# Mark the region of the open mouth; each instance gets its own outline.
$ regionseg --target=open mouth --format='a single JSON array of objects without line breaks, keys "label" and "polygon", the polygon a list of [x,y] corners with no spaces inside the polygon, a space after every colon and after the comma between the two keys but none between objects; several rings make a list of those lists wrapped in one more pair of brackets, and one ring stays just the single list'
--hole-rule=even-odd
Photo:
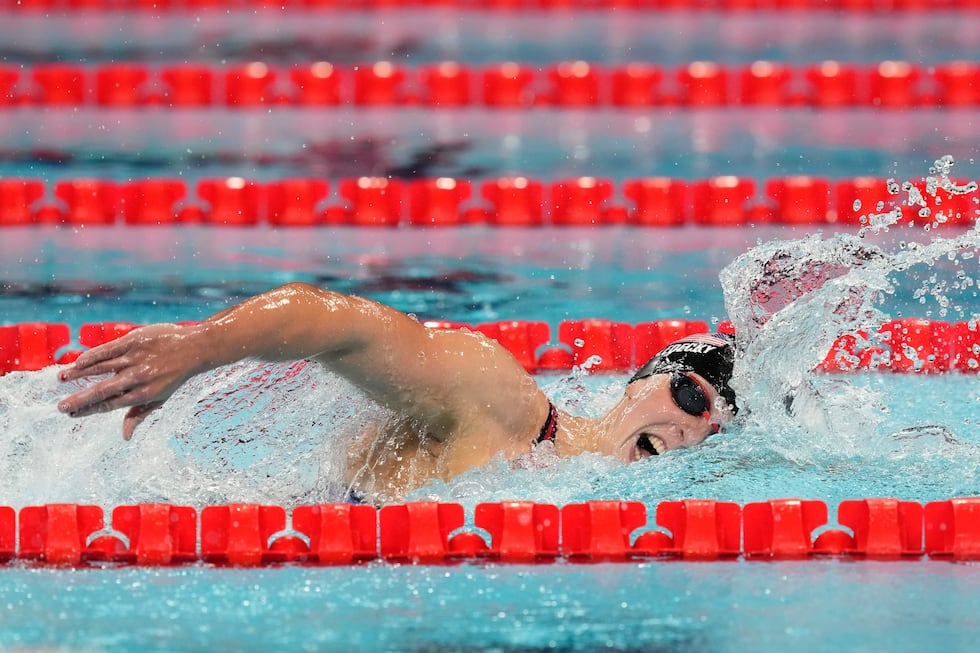
[{"label": "open mouth", "polygon": [[659,437],[646,434],[641,434],[637,441],[637,448],[647,453],[652,456],[657,456],[666,451],[666,447],[664,443]]}]

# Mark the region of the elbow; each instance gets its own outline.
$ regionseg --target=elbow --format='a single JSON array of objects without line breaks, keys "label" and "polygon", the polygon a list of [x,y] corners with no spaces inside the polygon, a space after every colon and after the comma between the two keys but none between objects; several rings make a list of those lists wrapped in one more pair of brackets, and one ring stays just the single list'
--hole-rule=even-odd
[{"label": "elbow", "polygon": [[283,319],[290,325],[308,331],[312,328],[329,329],[333,335],[343,332],[343,326],[355,320],[360,315],[361,304],[349,296],[323,289],[305,282],[288,282],[267,294],[266,308],[272,309],[281,314]]},{"label": "elbow", "polygon": [[294,281],[283,284],[271,292],[288,296],[301,296],[321,293],[321,289],[307,282]]},{"label": "elbow", "polygon": [[336,294],[321,289],[309,283],[296,281],[284,284],[276,288],[267,294],[269,307],[274,308],[289,308],[305,310],[311,307],[321,305]]}]

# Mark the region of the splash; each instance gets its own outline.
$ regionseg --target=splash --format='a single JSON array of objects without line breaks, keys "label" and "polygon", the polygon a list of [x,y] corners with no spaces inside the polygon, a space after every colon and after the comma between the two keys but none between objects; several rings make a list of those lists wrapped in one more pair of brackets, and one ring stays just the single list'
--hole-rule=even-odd
[{"label": "splash", "polygon": [[[720,275],[729,315],[739,336],[734,385],[746,408],[733,428],[693,449],[681,450],[626,466],[590,454],[542,468],[532,463],[517,469],[501,460],[481,470],[473,470],[448,483],[435,483],[410,498],[460,501],[466,505],[486,500],[523,499],[561,504],[598,498],[654,502],[698,496],[740,502],[798,496],[834,501],[869,496],[893,496],[921,502],[980,493],[976,471],[980,462],[980,393],[973,378],[956,375],[829,374],[815,371],[841,334],[865,332],[865,348],[888,343],[879,328],[891,318],[910,315],[977,322],[977,251],[980,247],[976,183],[956,184],[950,177],[953,160],[945,156],[922,181],[889,183],[894,202],[864,208],[860,225],[826,237],[821,234],[761,243],[732,262]],[[597,416],[619,397],[626,378],[590,377],[575,373],[542,386],[556,402],[573,412]],[[973,225],[951,225],[950,197],[968,198]]]},{"label": "splash", "polygon": [[104,506],[155,501],[201,505],[239,501],[289,505],[337,500],[346,490],[343,452],[367,422],[379,418],[380,410],[347,383],[317,366],[300,362],[289,365],[243,362],[193,378],[168,401],[165,408],[151,415],[128,444],[121,440],[121,412],[69,420],[55,410],[57,400],[71,390],[57,379],[57,367],[31,373],[10,373],[0,381],[0,504],[16,506],[52,502],[90,503]]},{"label": "splash", "polygon": [[[861,225],[854,233],[840,232],[828,237],[818,233],[794,240],[764,242],[734,260],[720,275],[727,310],[739,338],[733,387],[751,408],[749,424],[787,430],[785,454],[813,460],[821,447],[852,448],[855,453],[866,449],[887,411],[888,399],[870,388],[860,388],[844,379],[814,373],[841,334],[861,334],[866,347],[887,343],[889,334],[878,332],[887,320],[901,316],[906,306],[927,307],[924,314],[945,319],[976,320],[977,252],[980,247],[980,227],[977,223],[977,183],[958,184],[951,179],[952,157],[938,159],[924,179],[902,183],[889,179],[889,190],[895,198],[891,207],[880,203],[861,215]],[[955,227],[946,224],[954,217],[943,201],[955,197],[968,197],[971,226]],[[907,288],[916,287],[909,301]]]}]

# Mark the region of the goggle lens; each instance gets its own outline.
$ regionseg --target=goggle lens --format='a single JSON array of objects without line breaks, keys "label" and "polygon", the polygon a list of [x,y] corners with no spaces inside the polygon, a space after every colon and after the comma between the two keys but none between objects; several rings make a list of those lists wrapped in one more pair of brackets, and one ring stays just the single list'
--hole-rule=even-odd
[{"label": "goggle lens", "polygon": [[686,374],[674,373],[671,377],[670,384],[671,396],[677,406],[690,415],[699,417],[706,416],[710,413],[710,403],[705,391],[697,381]]}]

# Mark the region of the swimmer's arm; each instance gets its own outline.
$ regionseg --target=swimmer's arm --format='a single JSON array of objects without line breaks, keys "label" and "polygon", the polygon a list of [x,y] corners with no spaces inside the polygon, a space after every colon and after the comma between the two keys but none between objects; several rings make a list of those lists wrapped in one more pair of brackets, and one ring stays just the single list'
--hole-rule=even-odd
[{"label": "swimmer's arm", "polygon": [[[354,384],[380,404],[427,425],[429,433],[439,439],[457,431],[462,422],[485,424],[490,419],[505,430],[523,434],[525,422],[539,428],[547,412],[547,401],[535,382],[507,350],[482,335],[460,330],[429,329],[413,317],[388,306],[365,299],[338,294],[303,284],[292,284],[280,290],[290,295],[291,316],[276,318],[263,336],[242,331],[243,341],[229,346],[247,351],[257,341],[266,343],[261,351],[252,350],[249,356],[272,360],[313,359]],[[268,313],[261,299],[254,309],[247,303],[215,318],[217,324],[238,320],[244,311]],[[283,304],[283,298],[276,295],[273,300]],[[224,358],[235,358],[234,350]]]},{"label": "swimmer's arm", "polygon": [[320,356],[334,358],[356,351],[379,336],[373,323],[386,319],[385,313],[394,311],[368,301],[317,289],[306,284],[292,283],[251,298],[198,323],[186,325],[158,324],[145,327],[83,353],[60,377],[65,381],[106,374],[112,375],[58,402],[61,411],[77,417],[128,407],[143,407],[148,411],[159,406],[181,385],[195,375],[247,358],[256,358],[268,361],[296,360]]},{"label": "swimmer's arm", "polygon": [[[502,348],[487,345],[484,340],[462,334],[437,334],[403,313],[372,301],[323,290],[304,283],[291,283],[243,302],[194,325],[155,325],[138,330],[82,354],[75,363],[61,374],[64,381],[102,374],[113,375],[60,401],[59,410],[76,417],[130,406],[124,422],[124,437],[130,437],[136,425],[194,375],[246,358],[277,361],[313,358],[348,379],[381,403],[423,419],[436,420],[459,405],[483,400],[488,387],[514,385],[514,376],[522,372],[509,361],[500,362]],[[487,400],[501,407],[509,400],[506,391]]]}]

